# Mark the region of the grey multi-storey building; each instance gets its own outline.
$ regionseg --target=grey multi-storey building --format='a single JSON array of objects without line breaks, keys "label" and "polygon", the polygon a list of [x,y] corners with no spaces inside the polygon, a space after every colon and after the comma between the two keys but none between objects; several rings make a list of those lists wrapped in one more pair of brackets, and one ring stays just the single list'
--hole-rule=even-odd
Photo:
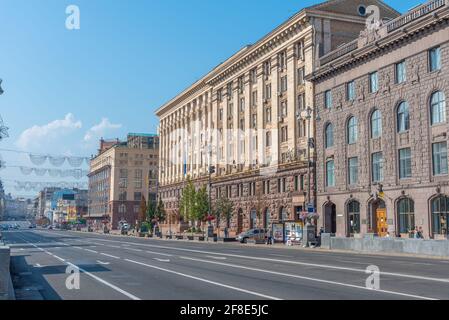
[{"label": "grey multi-storey building", "polygon": [[393,20],[372,24],[355,40],[322,57],[320,61],[320,68],[314,72],[310,78],[315,84],[315,102],[321,117],[316,126],[317,152],[317,200],[320,217],[319,224],[323,226],[326,232],[342,236],[360,236],[371,233],[381,236],[396,236],[408,237],[415,228],[422,228],[425,236],[437,239],[448,236],[449,197],[448,155],[447,151],[448,131],[447,106],[445,98],[449,93],[449,0],[432,0]]}]

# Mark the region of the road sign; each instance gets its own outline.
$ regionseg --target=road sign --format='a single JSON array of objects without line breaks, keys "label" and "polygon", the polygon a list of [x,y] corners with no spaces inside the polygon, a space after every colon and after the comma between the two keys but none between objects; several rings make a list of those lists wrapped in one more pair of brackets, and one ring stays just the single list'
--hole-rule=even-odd
[{"label": "road sign", "polygon": [[309,204],[311,203],[307,204],[307,209],[308,213],[315,213],[315,209],[314,204]]}]

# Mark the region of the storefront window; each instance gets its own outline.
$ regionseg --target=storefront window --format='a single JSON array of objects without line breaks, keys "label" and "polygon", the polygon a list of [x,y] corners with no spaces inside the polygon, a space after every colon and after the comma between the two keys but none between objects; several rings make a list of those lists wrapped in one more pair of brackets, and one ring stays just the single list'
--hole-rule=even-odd
[{"label": "storefront window", "polygon": [[401,199],[398,203],[398,211],[399,231],[401,234],[405,234],[409,233],[413,230],[415,229],[415,223],[414,204],[413,200],[412,200],[408,198],[403,198],[405,199]]},{"label": "storefront window", "polygon": [[445,196],[440,196],[432,201],[432,215],[433,233],[439,235],[448,235],[448,228],[449,206],[449,197]]},{"label": "storefront window", "polygon": [[351,201],[348,205],[348,223],[349,233],[352,234],[359,234],[360,232],[360,203],[356,201]]}]

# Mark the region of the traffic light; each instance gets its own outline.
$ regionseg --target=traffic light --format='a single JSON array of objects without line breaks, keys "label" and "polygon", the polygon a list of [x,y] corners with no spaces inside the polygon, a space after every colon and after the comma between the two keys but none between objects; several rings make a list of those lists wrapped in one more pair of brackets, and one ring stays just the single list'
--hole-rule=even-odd
[{"label": "traffic light", "polygon": [[209,169],[209,174],[213,174],[216,173],[216,167],[214,166],[210,166]]}]

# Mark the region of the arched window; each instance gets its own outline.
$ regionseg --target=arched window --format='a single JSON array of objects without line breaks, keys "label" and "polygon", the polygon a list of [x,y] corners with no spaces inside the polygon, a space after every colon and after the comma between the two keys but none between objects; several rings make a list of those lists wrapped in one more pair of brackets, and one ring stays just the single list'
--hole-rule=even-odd
[{"label": "arched window", "polygon": [[432,212],[432,217],[433,233],[439,235],[445,235],[445,236],[449,234],[448,229],[449,207],[449,197],[445,196],[439,196],[433,200],[431,204]]},{"label": "arched window", "polygon": [[325,146],[326,148],[330,148],[334,146],[334,136],[333,131],[334,133],[333,126],[330,122],[326,127],[325,132]]},{"label": "arched window", "polygon": [[348,122],[348,126],[347,130],[348,134],[348,144],[354,144],[357,142],[358,138],[358,122],[357,118],[353,117],[351,117]]},{"label": "arched window", "polygon": [[399,233],[404,234],[410,233],[410,231],[414,230],[416,226],[415,224],[414,203],[413,199],[406,198],[402,198],[404,199],[399,200],[397,207],[398,207],[398,225]]},{"label": "arched window", "polygon": [[410,122],[409,107],[408,102],[402,101],[398,107],[397,114],[397,118],[398,132],[401,133],[409,130],[410,128]]},{"label": "arched window", "polygon": [[376,110],[372,113],[371,118],[371,137],[372,139],[376,139],[382,136],[382,119],[381,112],[378,110]]},{"label": "arched window", "polygon": [[433,92],[431,99],[431,123],[432,125],[444,123],[446,122],[446,109],[445,96],[443,92],[439,91],[438,91],[434,93]]},{"label": "arched window", "polygon": [[348,218],[348,226],[349,234],[353,235],[354,234],[359,234],[360,232],[360,203],[354,200],[349,202],[347,206]]}]

